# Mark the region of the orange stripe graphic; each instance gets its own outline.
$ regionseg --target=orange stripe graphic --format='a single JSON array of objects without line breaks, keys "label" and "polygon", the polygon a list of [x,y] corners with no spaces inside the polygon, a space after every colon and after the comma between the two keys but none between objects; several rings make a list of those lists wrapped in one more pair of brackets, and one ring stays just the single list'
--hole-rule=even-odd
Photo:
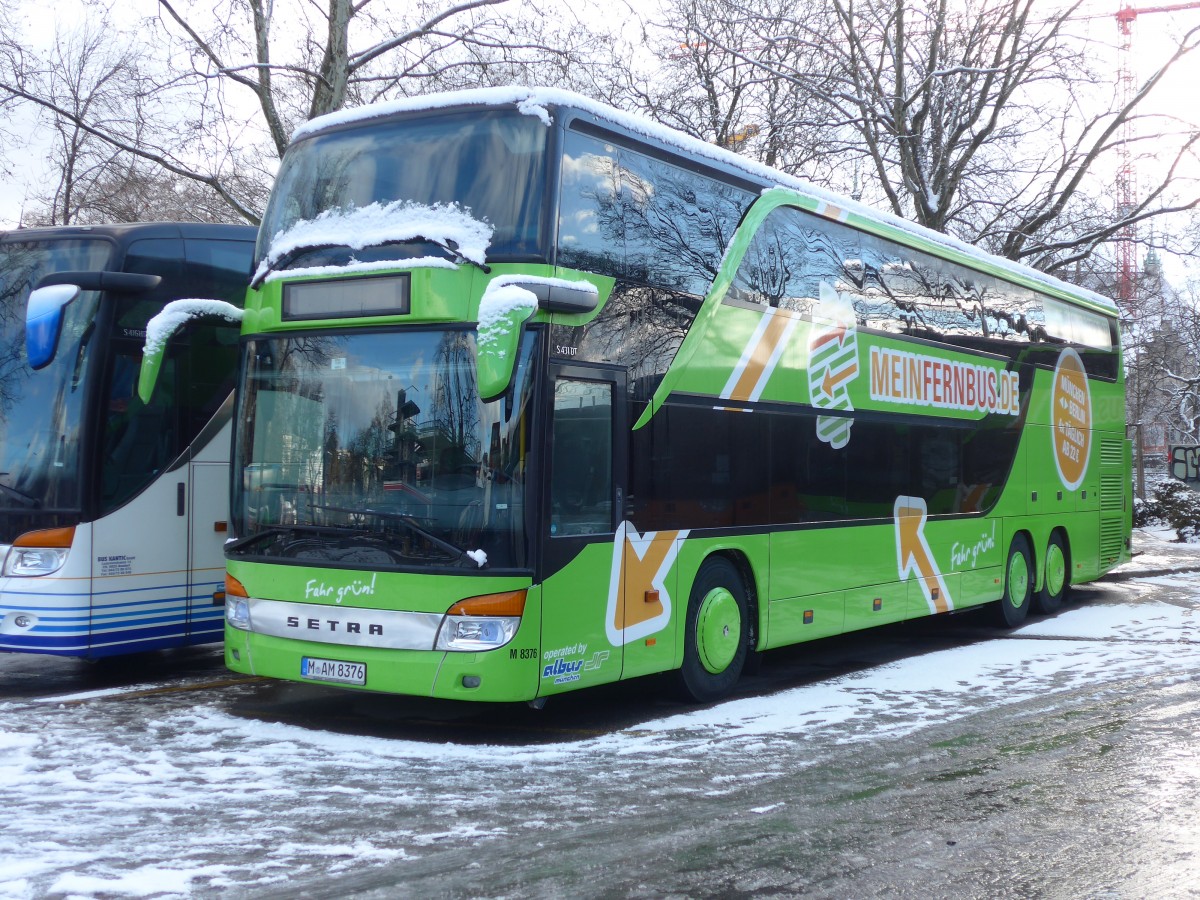
[{"label": "orange stripe graphic", "polygon": [[790,323],[789,317],[773,314],[762,335],[750,351],[750,358],[728,398],[748,402],[763,375]]}]

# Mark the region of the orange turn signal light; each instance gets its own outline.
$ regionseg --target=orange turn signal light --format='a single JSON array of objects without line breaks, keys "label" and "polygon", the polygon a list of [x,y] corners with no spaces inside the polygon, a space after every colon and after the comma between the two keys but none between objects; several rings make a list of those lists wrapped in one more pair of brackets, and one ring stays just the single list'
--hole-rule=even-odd
[{"label": "orange turn signal light", "polygon": [[478,596],[464,599],[456,603],[449,608],[446,615],[464,616],[520,617],[523,613],[527,591],[523,590]]},{"label": "orange turn signal light", "polygon": [[225,574],[225,595],[230,596],[248,598],[248,593],[240,581],[227,573]]},{"label": "orange turn signal light", "polygon": [[13,542],[13,546],[22,547],[28,547],[68,549],[72,546],[75,528],[69,527],[35,530],[22,534]]}]

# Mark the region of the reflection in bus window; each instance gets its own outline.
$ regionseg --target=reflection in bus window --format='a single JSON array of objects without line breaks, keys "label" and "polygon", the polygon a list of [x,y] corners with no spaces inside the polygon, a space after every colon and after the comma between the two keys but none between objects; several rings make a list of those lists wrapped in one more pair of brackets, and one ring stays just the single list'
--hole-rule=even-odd
[{"label": "reflection in bus window", "polygon": [[555,383],[551,499],[551,534],[557,536],[608,533],[614,531],[613,512],[612,408],[613,394],[611,384],[561,379]]}]

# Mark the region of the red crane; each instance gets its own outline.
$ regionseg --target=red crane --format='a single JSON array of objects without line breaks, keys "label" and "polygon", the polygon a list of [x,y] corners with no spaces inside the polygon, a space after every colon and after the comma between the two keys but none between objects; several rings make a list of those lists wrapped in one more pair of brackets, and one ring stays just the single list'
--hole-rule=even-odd
[{"label": "red crane", "polygon": [[[1132,70],[1132,25],[1139,15],[1153,13],[1200,9],[1200,2],[1184,2],[1172,4],[1143,7],[1124,6],[1115,14],[1120,35],[1118,81],[1121,108],[1126,108],[1136,94],[1135,76]],[[1139,270],[1136,247],[1136,223],[1124,225],[1119,234],[1117,244],[1117,295],[1123,308],[1127,308],[1135,295]],[[1132,147],[1136,139],[1136,126],[1134,118],[1130,117],[1123,124],[1117,187],[1117,212],[1123,217],[1136,209],[1137,191]]]}]

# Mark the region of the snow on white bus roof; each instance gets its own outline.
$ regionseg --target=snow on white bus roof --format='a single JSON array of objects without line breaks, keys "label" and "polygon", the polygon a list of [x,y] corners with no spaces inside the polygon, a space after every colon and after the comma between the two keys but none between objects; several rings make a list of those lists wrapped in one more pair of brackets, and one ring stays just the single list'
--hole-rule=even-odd
[{"label": "snow on white bus roof", "polygon": [[469,106],[501,106],[516,105],[521,112],[539,118],[548,126],[552,123],[547,106],[565,106],[597,116],[632,132],[658,141],[691,156],[705,157],[745,173],[772,186],[783,187],[844,211],[877,221],[924,241],[961,253],[983,263],[995,265],[997,261],[1009,272],[1115,313],[1118,308],[1112,299],[1078,286],[1068,284],[1048,274],[1011,260],[997,258],[970,244],[881,210],[822,189],[809,183],[635,114],[629,113],[566,90],[540,87],[512,86],[473,89],[426,95],[343,110],[313,119],[297,128],[292,137],[293,141],[330,128],[401,113]]}]

